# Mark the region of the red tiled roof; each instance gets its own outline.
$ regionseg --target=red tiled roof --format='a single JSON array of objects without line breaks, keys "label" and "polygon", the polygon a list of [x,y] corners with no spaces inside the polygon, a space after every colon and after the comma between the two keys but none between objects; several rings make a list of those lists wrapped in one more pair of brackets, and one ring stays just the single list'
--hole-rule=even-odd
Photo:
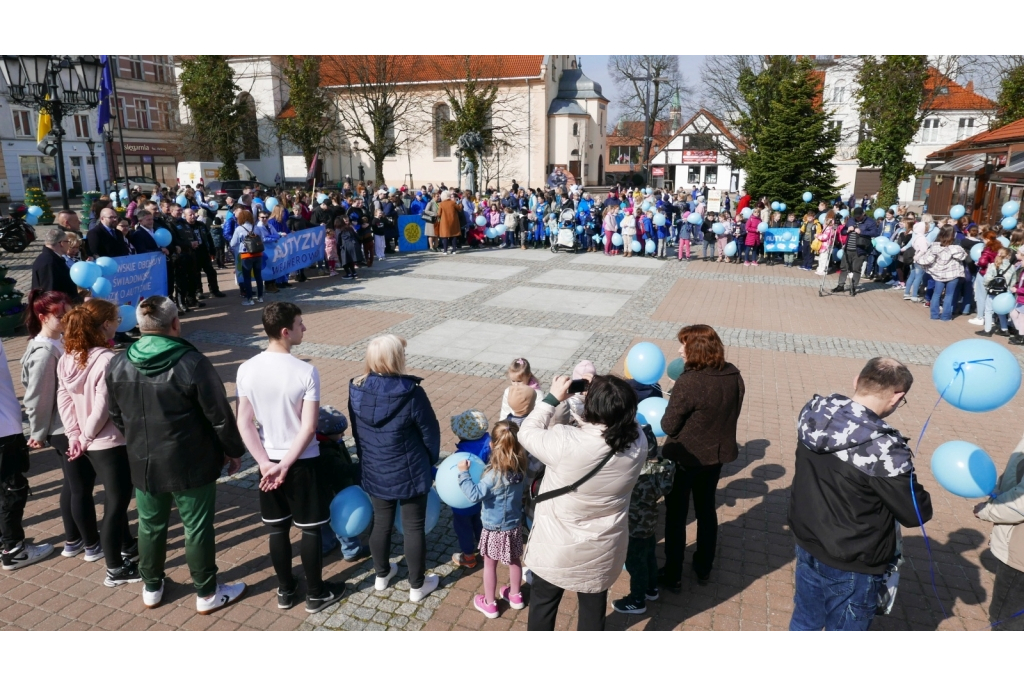
[{"label": "red tiled roof", "polygon": [[[623,137],[642,138],[644,134],[645,126],[643,121],[620,121],[615,129],[614,135]],[[654,121],[654,130],[652,135],[655,137],[668,137],[672,133],[670,121],[662,120]]]},{"label": "red tiled roof", "polygon": [[281,112],[279,113],[278,118],[281,119],[295,118],[296,114],[295,110],[289,100],[285,105]]},{"label": "red tiled roof", "polygon": [[826,74],[825,71],[819,70],[814,70],[812,73],[812,77],[816,82],[816,93],[812,103],[815,108],[820,107],[823,103],[823,92]]},{"label": "red tiled roof", "polygon": [[[929,68],[930,75],[925,83],[926,96],[925,101],[930,111],[983,110],[996,109],[996,104],[991,100],[975,92],[973,88],[973,82],[969,82],[965,87],[944,76],[934,68]],[[932,96],[933,90],[940,87],[945,87],[948,92]]]},{"label": "red tiled roof", "polygon": [[1024,117],[999,128],[985,131],[946,147],[927,156],[927,159],[942,158],[955,151],[970,148],[978,148],[1024,141]]},{"label": "red tiled roof", "polygon": [[[381,64],[379,70],[385,73],[387,78],[397,83],[419,83],[434,82],[464,78],[466,73],[466,61],[468,58],[470,70],[479,79],[513,79],[539,76],[544,55],[472,55],[468,56],[450,55],[433,56],[411,55],[388,56],[389,62]],[[378,71],[369,60],[376,60],[375,56],[355,55],[326,55],[321,57],[321,84],[325,86],[347,85],[346,64],[357,64],[365,60],[369,69],[357,68],[355,73],[362,71]]]}]

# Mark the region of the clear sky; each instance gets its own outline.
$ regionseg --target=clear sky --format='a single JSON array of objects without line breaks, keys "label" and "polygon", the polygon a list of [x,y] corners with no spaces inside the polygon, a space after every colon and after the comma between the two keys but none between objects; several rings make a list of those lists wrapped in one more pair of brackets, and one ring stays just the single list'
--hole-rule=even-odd
[{"label": "clear sky", "polygon": [[[605,96],[611,101],[609,117],[609,121],[614,124],[619,115],[617,104],[619,94],[616,90],[608,71],[608,65],[609,55],[580,55],[584,73],[601,85]],[[699,95],[700,85],[700,69],[704,60],[704,55],[679,55],[680,69],[688,85],[694,92],[695,96]]]}]

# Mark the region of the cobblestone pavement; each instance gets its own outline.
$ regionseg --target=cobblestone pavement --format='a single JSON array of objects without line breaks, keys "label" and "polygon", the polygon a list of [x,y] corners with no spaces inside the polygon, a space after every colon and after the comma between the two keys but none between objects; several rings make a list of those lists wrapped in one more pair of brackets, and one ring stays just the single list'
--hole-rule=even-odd
[{"label": "cobblestone pavement", "polygon": [[[724,469],[718,496],[719,543],[711,585],[702,587],[685,578],[681,595],[666,593],[640,617],[609,613],[608,628],[637,630],[786,629],[792,608],[794,553],[786,517],[794,460],[796,414],[813,393],[847,392],[864,359],[884,353],[906,361],[918,380],[892,424],[916,437],[938,396],[930,381],[930,364],[944,347],[976,331],[962,316],[949,323],[929,320],[926,309],[903,301],[900,293],[869,284],[857,297],[817,295],[820,277],[780,266],[748,268],[715,262],[559,256],[526,259],[519,251],[470,252],[453,257],[398,255],[361,272],[359,282],[319,277],[267,298],[300,302],[308,331],[298,354],[321,369],[323,403],[346,408],[348,380],[361,372],[366,341],[386,331],[412,339],[448,321],[466,321],[571,331],[584,338],[559,367],[567,372],[580,359],[591,359],[600,371],[621,371],[625,352],[639,340],[653,341],[670,357],[676,355],[675,335],[681,325],[699,322],[714,325],[727,346],[727,357],[743,371],[747,392],[739,427],[740,458]],[[248,458],[241,471],[218,486],[217,545],[221,578],[251,584],[246,597],[236,606],[207,618],[195,615],[178,519],[172,519],[166,606],[144,611],[138,586],[102,587],[102,568],[55,556],[36,566],[0,576],[0,628],[402,630],[523,630],[528,612],[503,608],[501,617],[489,621],[472,607],[473,594],[482,591],[482,573],[455,569],[450,560],[457,547],[447,506],[428,540],[428,570],[442,576],[441,588],[418,605],[410,602],[400,536],[395,535],[392,560],[400,563],[400,574],[386,593],[373,592],[372,563],[327,557],[324,577],[346,580],[352,592],[343,602],[317,615],[276,610],[276,586],[259,517],[255,464]],[[946,440],[963,439],[982,445],[1002,468],[1020,435],[1016,421],[1024,401],[1020,396],[1002,409],[980,416],[967,415],[943,403],[936,410],[918,459],[920,479],[933,495],[936,515],[928,527],[937,586],[933,592],[924,541],[918,530],[905,531],[906,562],[893,615],[877,620],[876,629],[985,629],[996,561],[986,547],[989,526],[972,517],[973,502],[949,496],[936,485],[926,464],[932,449]],[[472,407],[496,420],[506,365],[425,355],[410,355],[410,372],[420,376],[441,422],[444,454],[455,448],[447,417]],[[214,361],[231,395],[237,366],[265,344],[257,308],[243,308],[235,295],[184,317],[184,334]],[[60,469],[51,451],[33,455],[32,492],[25,520],[30,537],[61,546],[63,534],[57,509]],[[431,281],[429,288],[399,296],[371,295],[364,285],[392,276]],[[611,316],[558,312],[568,292],[609,309],[614,300],[626,300]],[[38,245],[20,256],[2,255],[24,290]],[[480,287],[450,302],[421,299],[450,283]],[[17,389],[24,338],[3,341]],[[575,626],[576,598],[567,592],[557,621],[560,629]],[[537,292],[542,295],[516,307],[489,304],[508,292]],[[609,593],[611,600],[626,594],[629,579],[624,572]],[[220,271],[223,290],[235,294],[229,273]],[[691,520],[686,533],[692,542],[696,524]],[[545,384],[554,370],[536,373]],[[609,274],[607,288],[596,274]]]}]

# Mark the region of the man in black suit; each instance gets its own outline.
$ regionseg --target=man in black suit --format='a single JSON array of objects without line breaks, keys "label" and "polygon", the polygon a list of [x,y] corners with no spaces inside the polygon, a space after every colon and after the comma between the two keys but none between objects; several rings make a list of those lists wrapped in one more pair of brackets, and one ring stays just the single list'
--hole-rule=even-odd
[{"label": "man in black suit", "polygon": [[102,256],[115,257],[127,256],[129,252],[128,245],[124,238],[120,235],[117,228],[119,217],[116,211],[110,208],[101,209],[99,220],[99,225],[89,230],[87,237],[87,242],[90,255],[97,258]]},{"label": "man in black suit", "polygon": [[147,209],[141,209],[135,214],[138,221],[138,228],[128,237],[135,249],[137,254],[143,254],[161,251],[166,255],[170,256],[167,248],[162,248],[157,244],[154,234],[156,229],[154,223],[154,217],[151,211]]},{"label": "man in black suit", "polygon": [[44,237],[44,248],[33,264],[32,273],[31,288],[46,291],[64,292],[74,301],[78,301],[78,288],[71,279],[69,268],[64,258],[69,241],[64,230],[58,227],[48,229]]}]

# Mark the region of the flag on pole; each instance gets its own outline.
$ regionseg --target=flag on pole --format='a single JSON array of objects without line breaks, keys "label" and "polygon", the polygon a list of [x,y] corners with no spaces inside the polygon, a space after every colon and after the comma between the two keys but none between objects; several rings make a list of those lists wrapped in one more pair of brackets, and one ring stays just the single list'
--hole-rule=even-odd
[{"label": "flag on pole", "polygon": [[[40,110],[37,127],[37,143],[40,143],[52,129],[52,119],[50,114],[45,110]],[[49,95],[47,95],[45,99],[49,100]]]},{"label": "flag on pole", "polygon": [[100,59],[102,67],[102,73],[100,85],[97,124],[97,130],[98,134],[102,135],[104,131],[104,127],[111,119],[111,105],[110,100],[112,92],[113,80],[109,56],[101,55]]},{"label": "flag on pole", "polygon": [[315,179],[316,174],[316,170],[318,158],[318,152],[319,151],[315,152],[309,169],[307,175],[307,180],[311,180]]}]

